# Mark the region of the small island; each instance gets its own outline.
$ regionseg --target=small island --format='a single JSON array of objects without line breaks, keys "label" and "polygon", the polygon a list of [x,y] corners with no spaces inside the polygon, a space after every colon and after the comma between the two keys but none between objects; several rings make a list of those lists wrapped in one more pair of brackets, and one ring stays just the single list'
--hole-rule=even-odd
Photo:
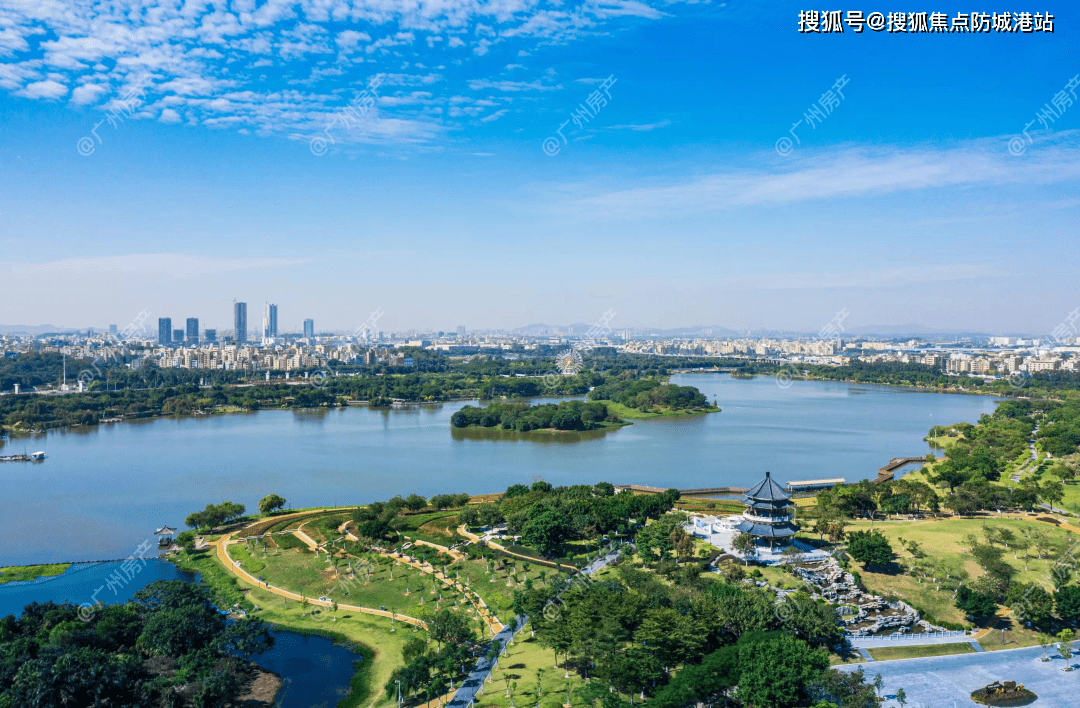
[{"label": "small island", "polygon": [[561,432],[578,432],[618,427],[627,424],[603,402],[564,401],[556,404],[493,403],[486,407],[465,406],[451,416],[451,426],[455,428],[477,427],[522,433],[538,431]]},{"label": "small island", "polygon": [[588,393],[588,398],[593,401],[604,401],[615,413],[624,418],[647,418],[702,414],[721,411],[718,406],[709,403],[705,395],[693,386],[680,386],[668,383],[663,383],[653,378],[645,379],[621,379],[597,386]]},{"label": "small island", "polygon": [[496,402],[484,407],[467,405],[450,417],[452,428],[481,428],[518,433],[538,432],[563,433],[590,431],[615,428],[631,424],[626,418],[637,419],[707,413],[719,411],[718,407],[710,404],[704,395],[695,387],[663,384],[653,379],[639,380],[620,380],[597,386],[588,393],[589,401],[565,401],[558,403],[537,404]]}]

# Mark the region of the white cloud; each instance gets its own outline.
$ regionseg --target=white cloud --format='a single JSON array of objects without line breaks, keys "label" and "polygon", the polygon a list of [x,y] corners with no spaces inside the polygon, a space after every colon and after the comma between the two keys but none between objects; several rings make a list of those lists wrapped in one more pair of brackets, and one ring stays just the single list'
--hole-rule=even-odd
[{"label": "white cloud", "polygon": [[944,149],[923,148],[903,149],[848,149],[829,154],[808,154],[789,163],[782,162],[771,169],[759,168],[718,172],[692,180],[644,186],[609,192],[578,200],[571,208],[596,215],[629,218],[691,212],[706,212],[758,205],[779,204],[816,200],[863,197],[918,190],[982,185],[1062,183],[1080,178],[1080,140],[1068,136],[1058,144],[1045,143],[1018,159],[1006,151],[1007,138],[980,141]]},{"label": "white cloud", "polygon": [[508,113],[508,109],[502,109],[482,118],[481,117],[481,122],[487,123],[496,121],[504,115]]},{"label": "white cloud", "polygon": [[98,97],[107,92],[108,87],[104,85],[88,83],[77,87],[72,91],[71,102],[77,105],[84,105],[97,102]]},{"label": "white cloud", "polygon": [[496,81],[484,79],[468,80],[469,87],[473,90],[478,90],[491,89],[505,92],[548,91],[561,89],[562,85],[548,85],[542,84],[539,80],[530,82],[503,80]]},{"label": "white cloud", "polygon": [[654,123],[642,124],[623,124],[610,126],[610,130],[627,130],[635,132],[647,132],[669,126],[672,121],[665,119]]},{"label": "white cloud", "polygon": [[[140,77],[149,78],[142,116],[168,122],[176,117],[214,127],[230,125],[260,135],[318,133],[326,116],[342,106],[342,98],[356,89],[356,65],[366,63],[364,74],[406,74],[388,83],[398,86],[426,86],[443,79],[424,68],[451,62],[460,67],[490,53],[497,42],[516,41],[511,51],[525,57],[539,43],[564,42],[605,32],[608,18],[658,19],[671,0],[609,0],[544,10],[533,0],[414,2],[395,3],[382,0],[236,0],[230,3],[204,1],[111,3],[95,0],[8,0],[0,5],[0,87],[29,99],[59,99],[69,94],[71,106],[98,105],[109,90],[119,93]],[[398,115],[380,117],[372,134],[410,142],[421,136],[440,135],[453,126],[434,126],[429,119],[450,107],[447,97],[421,102],[386,102]],[[472,81],[473,90],[489,89],[500,92],[538,92],[558,89],[551,77],[515,82],[497,81],[498,73]],[[311,88],[305,93],[274,91],[256,69],[271,65],[281,70],[280,85]],[[250,91],[262,105],[225,98],[226,93]],[[469,46],[470,52],[443,59],[437,52]],[[519,65],[507,65],[507,71],[526,69]],[[473,111],[462,109],[462,116],[476,117]]]},{"label": "white cloud", "polygon": [[65,96],[68,92],[67,86],[51,79],[30,83],[22,90],[16,93],[22,96],[37,99],[41,98],[48,99],[56,99]]},{"label": "white cloud", "polygon": [[164,123],[176,123],[181,121],[181,117],[176,110],[170,108],[166,108],[161,111],[159,120]]}]

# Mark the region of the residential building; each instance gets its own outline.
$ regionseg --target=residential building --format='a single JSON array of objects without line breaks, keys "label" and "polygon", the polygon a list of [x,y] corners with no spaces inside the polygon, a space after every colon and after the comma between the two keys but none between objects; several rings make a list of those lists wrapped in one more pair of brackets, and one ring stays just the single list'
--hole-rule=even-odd
[{"label": "residential building", "polygon": [[158,335],[158,343],[161,345],[169,345],[172,341],[172,327],[171,318],[165,317],[163,318],[159,318]]},{"label": "residential building", "polygon": [[245,302],[234,302],[234,338],[237,343],[247,343],[247,307]]},{"label": "residential building", "polygon": [[278,333],[278,312],[276,304],[266,303],[264,307],[263,324],[263,339],[269,339],[277,337]]}]

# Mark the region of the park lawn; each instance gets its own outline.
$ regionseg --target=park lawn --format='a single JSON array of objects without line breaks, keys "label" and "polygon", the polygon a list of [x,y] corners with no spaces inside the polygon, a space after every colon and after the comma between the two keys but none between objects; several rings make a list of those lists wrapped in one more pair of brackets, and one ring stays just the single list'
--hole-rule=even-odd
[{"label": "park lawn", "polygon": [[1064,496],[1061,502],[1055,504],[1055,508],[1063,508],[1074,513],[1080,514],[1080,484],[1072,483],[1067,483],[1064,485]]},{"label": "park lawn", "polygon": [[32,565],[22,566],[0,567],[0,585],[10,582],[33,580],[37,578],[61,575],[70,568],[71,563],[60,563],[58,564]]},{"label": "park lawn", "polygon": [[[802,589],[810,587],[806,582],[794,576],[781,567],[773,566],[762,566],[755,568],[752,566],[744,569],[753,580],[763,580],[774,588],[783,589]],[[761,577],[757,577],[754,571],[760,571]]]},{"label": "park lawn", "polygon": [[390,632],[390,619],[338,610],[336,622],[331,619],[331,613],[316,607],[317,613],[302,617],[299,603],[290,601],[286,610],[282,598],[259,588],[252,588],[246,584],[248,597],[260,608],[252,616],[282,628],[302,632],[326,634],[360,645],[360,652],[363,656],[358,677],[354,677],[353,686],[360,685],[364,691],[364,696],[350,696],[350,706],[362,706],[366,708],[380,708],[394,705],[395,701],[386,698],[383,687],[394,670],[403,665],[401,650],[406,639],[412,634],[413,628],[405,623],[395,623],[395,632]]},{"label": "park lawn", "polygon": [[705,409],[695,409],[675,410],[667,409],[647,412],[629,407],[609,400],[597,401],[605,404],[610,411],[620,417],[634,420],[667,417],[679,417],[691,415],[702,415],[708,413],[721,411],[720,407],[710,406]]},{"label": "park lawn", "polygon": [[907,646],[901,646],[874,648],[868,649],[868,653],[877,661],[881,661],[927,657],[945,656],[961,654],[970,654],[976,651],[969,642],[955,642],[957,643]]},{"label": "park lawn", "polygon": [[407,517],[409,524],[402,534],[412,540],[420,540],[447,547],[466,539],[457,532],[459,524],[457,511],[425,514],[414,517]]},{"label": "park lawn", "polygon": [[731,499],[712,499],[705,497],[683,497],[676,502],[676,509],[684,511],[695,512],[713,516],[723,516],[741,514],[746,508],[745,504]]},{"label": "park lawn", "polygon": [[[360,572],[354,581],[344,575],[336,576],[324,558],[317,558],[312,554],[301,554],[294,551],[281,551],[278,555],[268,554],[264,560],[260,551],[256,550],[254,559],[243,544],[229,546],[230,557],[241,562],[243,568],[257,577],[261,577],[272,586],[313,598],[327,596],[341,603],[377,609],[383,607],[413,617],[423,614],[426,606],[434,607],[440,591],[447,600],[442,602],[443,607],[452,605],[453,592],[440,588],[431,594],[434,578],[419,571],[403,566],[395,566],[394,580],[390,580],[390,564],[375,564],[371,582],[366,582],[366,575]],[[251,567],[260,563],[264,566],[256,572]],[[339,568],[345,571],[345,563],[339,560]]]},{"label": "park lawn", "polygon": [[[1020,536],[1027,530],[1039,530],[1055,541],[1065,540],[1069,535],[1067,531],[1030,519],[1019,520],[1005,517],[988,517],[984,519],[970,519],[950,518],[927,521],[877,522],[873,526],[889,538],[899,563],[907,564],[914,560],[902,548],[898,540],[917,541],[930,558],[943,560],[953,566],[963,566],[973,580],[983,573],[968,552],[962,538],[969,533],[984,541],[982,525],[1007,527]],[[966,624],[963,613],[955,607],[951,590],[938,590],[930,580],[919,584],[918,579],[903,573],[889,574],[872,572],[856,564],[852,569],[857,570],[868,589],[883,596],[898,596],[929,615],[929,621],[943,621]],[[1015,580],[1027,583],[1037,582],[1045,586],[1051,563],[1049,559],[1038,559],[1030,548],[1026,564],[1023,557],[1016,559],[1007,549],[1002,558],[1017,570]],[[870,528],[869,521],[852,523],[848,531],[865,530]]]},{"label": "park lawn", "polygon": [[[1038,646],[1042,634],[1037,630],[1026,627],[1022,622],[1012,616],[998,618],[996,629],[977,641],[985,651],[992,651],[1034,646]],[[1001,628],[1005,628],[1004,643]]]},{"label": "park lawn", "polygon": [[223,609],[230,609],[238,606],[249,610],[251,606],[241,588],[240,581],[236,575],[224,568],[217,556],[215,548],[209,547],[197,552],[173,554],[168,557],[171,563],[184,570],[198,573],[201,581],[209,587],[216,605]]},{"label": "park lawn", "polygon": [[[512,700],[506,696],[508,685],[515,707],[530,706],[538,703],[544,708],[565,705],[567,685],[572,691],[585,685],[584,678],[571,668],[569,679],[565,678],[566,670],[562,663],[556,669],[554,653],[541,645],[538,639],[530,636],[530,628],[528,625],[518,634],[512,646],[507,646],[507,656],[500,656],[491,681],[484,683],[484,696],[477,696],[476,708],[495,707],[508,708]],[[542,696],[537,697],[538,683]],[[624,700],[629,700],[629,696],[623,696]]]},{"label": "park lawn", "polygon": [[[982,532],[983,525],[1008,528],[1018,535],[1025,535],[1026,531],[1040,531],[1053,543],[1069,542],[1074,536],[1065,530],[1027,517],[1021,519],[1003,516],[990,516],[983,518],[948,518],[924,521],[914,521],[876,522],[873,527],[889,537],[899,561],[908,564],[912,559],[902,548],[897,539],[901,537],[908,541],[917,541],[925,552],[932,558],[941,558],[950,563],[958,564],[962,562],[973,579],[982,573],[981,569],[971,557],[963,540],[965,535],[972,534],[985,544]],[[1045,558],[1038,559],[1033,548],[1027,550],[1027,558],[1020,556],[1014,559],[1014,553],[1007,549],[1002,558],[1018,570],[1014,580],[1026,583],[1037,582],[1045,584],[1052,562]],[[851,524],[848,531],[865,530],[871,528],[869,522],[859,521]]]}]

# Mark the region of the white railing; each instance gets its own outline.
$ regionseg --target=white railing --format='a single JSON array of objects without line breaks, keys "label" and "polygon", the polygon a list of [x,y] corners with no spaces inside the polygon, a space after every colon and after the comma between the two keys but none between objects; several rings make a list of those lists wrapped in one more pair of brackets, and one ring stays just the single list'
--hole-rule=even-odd
[{"label": "white railing", "polygon": [[887,635],[864,634],[854,633],[849,634],[849,638],[853,639],[887,641],[898,641],[915,639],[936,638],[941,638],[961,636],[968,636],[965,630],[957,630],[955,631],[927,632],[919,633],[894,633]]}]

